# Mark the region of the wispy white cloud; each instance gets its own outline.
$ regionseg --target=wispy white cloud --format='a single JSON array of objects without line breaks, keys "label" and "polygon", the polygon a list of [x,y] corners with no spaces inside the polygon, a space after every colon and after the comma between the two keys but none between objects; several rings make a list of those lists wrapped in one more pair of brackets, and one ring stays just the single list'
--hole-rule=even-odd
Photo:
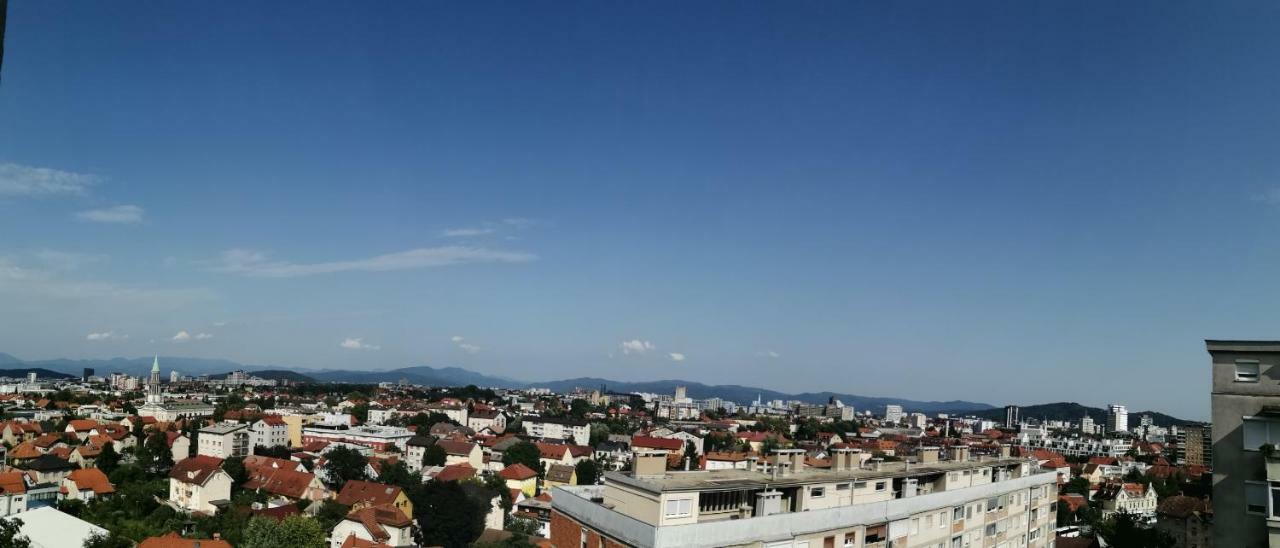
[{"label": "wispy white cloud", "polygon": [[103,305],[119,309],[140,310],[168,310],[192,303],[211,300],[216,297],[212,291],[202,288],[157,288],[129,286],[103,281],[68,279],[64,273],[52,268],[33,268],[20,263],[9,257],[0,256],[0,293],[7,293],[15,298],[64,300],[79,303],[98,301]]},{"label": "wispy white cloud", "polygon": [[27,166],[13,163],[0,163],[0,196],[41,196],[64,195],[86,195],[90,187],[97,183],[100,179],[96,176],[40,167]]},{"label": "wispy white cloud", "polygon": [[363,342],[363,338],[346,338],[340,343],[340,347],[353,350],[369,350],[376,351],[381,349],[380,345],[376,345],[365,343]]},{"label": "wispy white cloud", "polygon": [[104,332],[96,332],[90,333],[86,336],[86,340],[91,341],[125,340],[129,338],[129,334],[118,334],[113,331],[106,331]]},{"label": "wispy white cloud", "polygon": [[756,356],[766,357],[774,359],[781,357],[781,354],[775,351],[771,350],[756,352]]},{"label": "wispy white cloud", "polygon": [[684,353],[677,353],[673,352],[668,354],[669,359],[673,361],[680,362],[685,361],[686,357]]},{"label": "wispy white cloud", "polygon": [[183,330],[177,333],[171,337],[171,341],[180,343],[189,341],[193,338],[187,331]]},{"label": "wispy white cloud", "polygon": [[536,260],[537,256],[529,253],[462,246],[445,246],[432,248],[420,248],[355,260],[314,263],[296,263],[274,260],[264,253],[245,249],[234,249],[224,252],[214,270],[256,277],[285,278],[352,271],[375,272],[430,268],[473,263],[522,263]]},{"label": "wispy white cloud", "polygon": [[120,205],[106,208],[87,210],[76,213],[76,217],[83,221],[103,223],[122,224],[131,224],[142,223],[145,210],[142,207],[134,205]]},{"label": "wispy white cloud", "polygon": [[454,228],[442,230],[440,234],[444,237],[460,238],[492,235],[497,233],[524,230],[539,224],[535,219],[513,217],[494,222],[485,222],[475,226]]},{"label": "wispy white cloud", "polygon": [[193,337],[197,340],[203,340],[212,339],[215,335],[208,333],[198,333]]},{"label": "wispy white cloud", "polygon": [[465,338],[461,336],[455,335],[450,338],[451,341],[456,344],[458,348],[469,354],[477,354],[482,348],[479,346],[465,342]]},{"label": "wispy white cloud", "polygon": [[491,227],[470,227],[468,228],[462,228],[448,229],[441,231],[441,235],[447,237],[471,237],[491,234],[497,231],[496,229]]},{"label": "wispy white cloud", "polygon": [[633,339],[633,340],[624,341],[620,343],[620,348],[624,354],[628,355],[633,354],[644,354],[647,352],[656,348],[654,344],[646,340]]},{"label": "wispy white cloud", "polygon": [[44,249],[36,253],[35,256],[39,261],[49,268],[60,271],[75,270],[85,265],[98,262],[104,261],[108,259],[108,255],[60,251],[48,249]]}]

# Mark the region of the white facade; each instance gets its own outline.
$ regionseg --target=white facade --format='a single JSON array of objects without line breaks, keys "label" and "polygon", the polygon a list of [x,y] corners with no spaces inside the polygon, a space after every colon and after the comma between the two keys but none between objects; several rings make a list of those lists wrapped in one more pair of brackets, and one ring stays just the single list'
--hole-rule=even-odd
[{"label": "white facade", "polygon": [[570,419],[556,419],[533,417],[525,417],[522,422],[525,430],[530,436],[546,439],[570,440],[577,445],[588,445],[590,438],[590,427],[585,421],[578,421]]},{"label": "white facade", "polygon": [[231,423],[219,423],[219,424],[202,428],[198,431],[198,445],[197,454],[221,458],[243,457],[249,455],[251,451],[250,442],[250,433],[247,425]]},{"label": "white facade", "polygon": [[1107,432],[1126,432],[1129,430],[1128,425],[1128,414],[1125,406],[1118,404],[1111,404],[1109,407],[1107,421]]},{"label": "white facade", "polygon": [[283,420],[277,417],[270,419],[261,419],[253,423],[250,427],[251,447],[261,446],[269,448],[277,446],[289,446],[288,426]]}]

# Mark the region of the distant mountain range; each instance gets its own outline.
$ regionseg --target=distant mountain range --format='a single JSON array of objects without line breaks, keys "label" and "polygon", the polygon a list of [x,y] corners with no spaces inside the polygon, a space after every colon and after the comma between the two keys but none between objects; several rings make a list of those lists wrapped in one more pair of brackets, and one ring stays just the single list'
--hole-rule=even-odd
[{"label": "distant mountain range", "polygon": [[[190,376],[209,375],[215,379],[235,370],[249,371],[264,378],[286,379],[297,382],[310,381],[360,383],[397,382],[403,380],[413,384],[441,386],[461,386],[470,385],[499,388],[547,388],[557,392],[567,392],[576,388],[589,389],[603,388],[609,392],[624,393],[638,392],[672,394],[677,386],[685,386],[689,397],[700,399],[717,397],[745,405],[759,398],[763,401],[778,400],[794,400],[823,404],[833,397],[858,410],[872,410],[880,414],[888,403],[900,405],[908,412],[938,413],[943,412],[1004,420],[1004,410],[989,404],[962,400],[944,401],[921,401],[889,397],[876,397],[830,392],[787,393],[761,388],[737,385],[713,385],[681,380],[664,380],[640,382],[627,382],[589,377],[532,382],[487,375],[456,367],[433,368],[425,365],[384,371],[320,370],[274,365],[251,365],[220,359],[160,356],[160,364],[165,372],[176,370]],[[78,377],[84,368],[93,368],[98,375],[120,372],[140,376],[148,375],[153,357],[72,360],[64,359],[26,361],[0,352],[0,374],[23,376],[5,372],[35,368],[41,377],[58,373]],[[1072,403],[1056,403],[1021,407],[1023,417],[1078,421],[1087,414],[1100,424],[1105,422],[1106,410]],[[1163,426],[1190,422],[1156,412],[1130,412],[1130,422],[1135,425],[1142,414],[1150,414],[1156,424]]]},{"label": "distant mountain range", "polygon": [[[1020,407],[1020,418],[1027,419],[1068,421],[1078,423],[1084,416],[1090,416],[1097,425],[1105,425],[1108,413],[1106,409],[1086,406],[1073,402],[1054,403],[1024,406]],[[1128,425],[1132,428],[1138,425],[1142,415],[1151,415],[1154,425],[1166,427],[1176,425],[1194,424],[1196,422],[1181,419],[1155,411],[1129,411],[1128,416]],[[970,415],[1003,423],[1006,417],[1004,407],[986,410],[974,411],[954,410],[959,414]]]}]

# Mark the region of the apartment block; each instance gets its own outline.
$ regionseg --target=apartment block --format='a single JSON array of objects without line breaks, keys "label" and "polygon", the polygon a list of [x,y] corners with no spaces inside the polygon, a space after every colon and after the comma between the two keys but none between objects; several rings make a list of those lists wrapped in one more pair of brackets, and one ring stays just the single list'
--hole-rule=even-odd
[{"label": "apartment block", "polygon": [[1207,425],[1187,425],[1180,430],[1177,435],[1178,446],[1177,451],[1177,459],[1179,464],[1197,466],[1212,466],[1212,451],[1211,438],[1212,426]]},{"label": "apartment block", "polygon": [[1252,547],[1280,546],[1280,457],[1268,457],[1259,449],[1264,445],[1280,446],[1280,341],[1246,341],[1206,340],[1206,346],[1212,362],[1212,427],[1213,509],[1214,515],[1213,546]]},{"label": "apartment block", "polygon": [[227,422],[223,422],[201,428],[198,432],[198,443],[197,454],[224,459],[236,457],[245,457],[251,453],[250,443],[251,435],[248,425]]},{"label": "apartment block", "polygon": [[850,449],[834,449],[832,468],[807,468],[801,450],[778,450],[767,474],[752,456],[746,469],[667,471],[665,451],[637,452],[631,472],[606,472],[603,485],[564,487],[553,490],[551,540],[557,548],[589,546],[684,547],[826,547],[881,548],[1048,547],[1053,546],[1057,473],[1040,469],[1033,460],[1008,457],[1008,448],[998,457],[969,458],[967,449],[957,449],[948,460],[939,460],[937,448],[924,448],[913,462],[878,462]]}]

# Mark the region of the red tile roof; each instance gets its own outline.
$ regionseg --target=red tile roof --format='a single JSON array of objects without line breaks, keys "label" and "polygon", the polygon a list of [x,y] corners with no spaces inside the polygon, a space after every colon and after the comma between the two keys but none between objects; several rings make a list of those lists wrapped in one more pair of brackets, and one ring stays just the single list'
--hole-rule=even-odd
[{"label": "red tile roof", "polygon": [[189,539],[181,537],[177,532],[171,532],[166,535],[159,537],[151,537],[143,540],[137,547],[140,548],[232,548],[231,544],[223,540],[201,539]]},{"label": "red tile roof", "polygon": [[255,490],[260,489],[270,493],[296,499],[303,498],[307,490],[315,479],[315,474],[304,472],[299,472],[289,469],[271,469],[263,468],[251,474],[249,480],[245,482],[244,488]]},{"label": "red tile roof", "polygon": [[25,476],[22,472],[5,472],[0,474],[0,494],[17,494],[26,492],[26,485],[24,480]]},{"label": "red tile roof", "polygon": [[348,506],[353,506],[357,503],[364,502],[374,505],[393,504],[402,491],[401,487],[366,481],[350,480],[343,486],[336,499],[338,503]]},{"label": "red tile roof", "polygon": [[636,448],[655,449],[661,449],[671,451],[679,451],[683,450],[685,443],[678,439],[658,438],[646,436],[634,436],[631,441],[632,447]]},{"label": "red tile roof", "polygon": [[516,480],[520,481],[529,479],[537,476],[537,472],[522,463],[515,463],[506,467],[498,473],[502,479],[509,480]]},{"label": "red tile roof", "polygon": [[476,473],[476,469],[465,463],[445,466],[433,479],[444,482],[451,481],[455,481],[474,477]]},{"label": "red tile roof", "polygon": [[173,466],[168,476],[181,482],[202,485],[221,468],[223,459],[205,455],[199,455],[182,460]]},{"label": "red tile roof", "polygon": [[391,537],[382,526],[386,526],[399,528],[408,527],[413,521],[395,506],[383,505],[381,506],[372,506],[351,512],[345,519],[357,522],[364,526],[373,538],[377,540],[387,540]]},{"label": "red tile roof", "polygon": [[78,490],[82,491],[89,490],[93,491],[95,495],[102,495],[114,493],[115,489],[105,474],[100,470],[96,468],[86,468],[73,471],[67,478],[75,483]]}]

